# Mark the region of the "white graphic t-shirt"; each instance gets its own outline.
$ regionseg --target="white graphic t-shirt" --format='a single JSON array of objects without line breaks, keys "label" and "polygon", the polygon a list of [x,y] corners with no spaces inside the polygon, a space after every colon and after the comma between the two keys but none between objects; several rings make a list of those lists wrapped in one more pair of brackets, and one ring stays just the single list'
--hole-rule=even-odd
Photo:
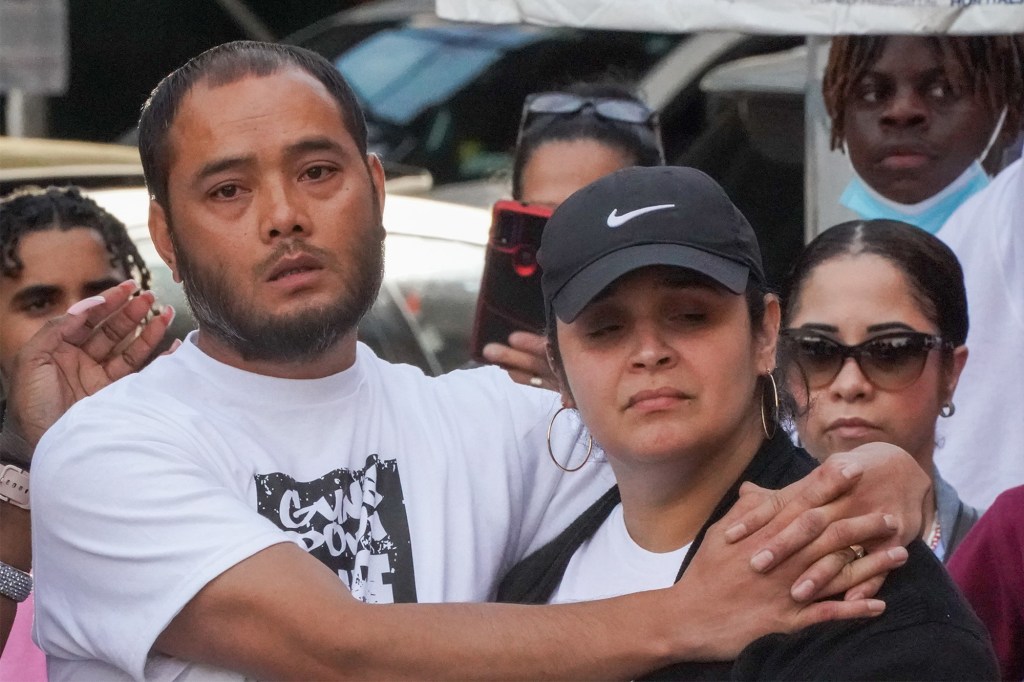
[{"label": "white graphic t-shirt", "polygon": [[[33,466],[33,531],[36,590],[36,639],[47,653],[50,679],[162,679],[238,677],[232,674],[149,653],[156,638],[186,603],[214,577],[266,547],[292,541],[330,567],[358,598],[370,603],[484,601],[493,595],[497,581],[512,564],[553,537],[614,483],[607,463],[595,461],[573,475],[564,474],[549,461],[545,441],[549,417],[558,404],[557,394],[513,384],[502,371],[485,367],[429,379],[415,368],[383,362],[361,344],[353,368],[319,380],[285,380],[245,372],[217,362],[188,341],[178,351],[74,406],[42,439]],[[552,435],[556,453],[581,448],[577,429],[564,428]]]}]

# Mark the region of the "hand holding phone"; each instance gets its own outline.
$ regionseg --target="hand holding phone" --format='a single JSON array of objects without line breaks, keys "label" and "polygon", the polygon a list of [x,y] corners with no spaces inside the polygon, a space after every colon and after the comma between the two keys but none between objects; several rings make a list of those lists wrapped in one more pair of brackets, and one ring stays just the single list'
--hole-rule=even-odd
[{"label": "hand holding phone", "polygon": [[541,287],[541,271],[536,259],[543,229],[552,211],[547,207],[523,204],[513,200],[502,200],[494,204],[492,224],[478,299],[471,343],[471,354],[475,359],[483,361],[482,348],[490,342],[508,343],[509,334],[515,331],[527,331],[539,334],[543,332],[545,320]]}]

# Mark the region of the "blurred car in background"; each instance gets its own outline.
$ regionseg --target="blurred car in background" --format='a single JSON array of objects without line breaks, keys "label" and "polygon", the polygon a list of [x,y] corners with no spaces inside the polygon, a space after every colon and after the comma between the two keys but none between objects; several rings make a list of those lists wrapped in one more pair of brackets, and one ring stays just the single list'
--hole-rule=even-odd
[{"label": "blurred car in background", "polygon": [[[387,160],[428,168],[434,178],[433,198],[485,207],[510,193],[507,178],[524,98],[531,92],[560,88],[575,81],[612,76],[630,82],[659,114],[668,163],[699,167],[720,182],[758,231],[769,279],[777,285],[804,240],[802,164],[770,157],[751,139],[742,119],[742,103],[701,89],[702,79],[716,67],[734,60],[791,48],[804,42],[802,36],[756,36],[726,32],[681,35],[592,30],[514,24],[484,25],[449,22],[435,17],[433,0],[383,0],[334,14],[285,39],[318,52],[333,62],[351,83],[367,114],[371,148]],[[803,140],[779,136],[779,145],[801,152]]]},{"label": "blurred car in background", "polygon": [[412,164],[430,170],[437,185],[486,177],[509,166],[523,101],[528,93],[563,87],[575,81],[609,77],[638,85],[639,92],[659,111],[669,160],[682,153],[707,125],[706,98],[698,84],[710,68],[734,59],[784,49],[801,43],[802,36],[753,36],[735,33],[671,34],[576,29],[519,24],[491,25],[450,22],[435,17],[433,0],[382,0],[337,13],[283,39],[316,51],[333,62],[354,88],[364,108],[370,128],[371,148],[388,160]]},{"label": "blurred car in background", "polygon": [[5,195],[20,185],[31,184],[44,186],[74,184],[84,187],[137,186],[143,182],[142,169],[137,148],[115,144],[0,136],[0,195]]},{"label": "blurred car in background", "polygon": [[[487,210],[417,197],[401,196],[397,191],[423,189],[430,176],[419,171],[400,173],[391,168],[383,220],[388,233],[385,243],[385,276],[378,299],[359,327],[359,337],[387,360],[415,365],[428,374],[439,374],[469,363],[469,340],[491,215]],[[160,302],[173,305],[178,313],[170,332],[181,339],[195,326],[181,288],[153,247],[148,228],[148,194],[144,186],[137,151],[130,147],[89,143],[1,138],[0,147],[0,193],[5,194],[21,185],[78,184],[98,203],[124,222],[153,276],[152,287]]]},{"label": "blurred car in background", "polygon": [[637,80],[684,36],[614,31],[600,31],[520,25],[479,25],[442,21],[435,16],[433,1],[386,0],[336,14],[284,39],[318,52],[334,63],[358,95],[368,122],[371,148],[385,159],[428,168],[437,184],[486,177],[508,166],[523,101],[530,92],[556,88],[580,79],[592,79],[611,72],[627,80]]}]

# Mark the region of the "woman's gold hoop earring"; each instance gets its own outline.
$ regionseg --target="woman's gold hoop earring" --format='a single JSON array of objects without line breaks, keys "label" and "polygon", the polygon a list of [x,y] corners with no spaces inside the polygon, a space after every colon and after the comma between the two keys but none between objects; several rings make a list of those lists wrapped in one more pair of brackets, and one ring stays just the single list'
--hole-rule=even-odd
[{"label": "woman's gold hoop earring", "polygon": [[[761,413],[763,429],[767,439],[772,439],[776,432],[778,424],[779,408],[779,397],[775,380],[771,371],[768,371],[765,376],[770,383],[772,390],[772,413],[770,417],[766,416],[765,405],[768,397],[767,390],[767,381],[765,382],[761,399]],[[772,425],[769,430],[769,423]]]},{"label": "woman's gold hoop earring", "polygon": [[950,400],[943,404],[940,409],[939,413],[941,417],[947,418],[953,416],[956,410],[955,404]]},{"label": "woman's gold hoop earring", "polygon": [[568,473],[574,472],[579,470],[588,462],[592,452],[593,446],[593,441],[592,436],[588,433],[588,445],[586,455],[582,463],[575,467],[566,467],[559,463],[553,452],[551,444],[551,434],[555,420],[560,413],[570,408],[563,406],[552,415],[547,431],[547,447],[549,455],[554,464],[564,471]]}]

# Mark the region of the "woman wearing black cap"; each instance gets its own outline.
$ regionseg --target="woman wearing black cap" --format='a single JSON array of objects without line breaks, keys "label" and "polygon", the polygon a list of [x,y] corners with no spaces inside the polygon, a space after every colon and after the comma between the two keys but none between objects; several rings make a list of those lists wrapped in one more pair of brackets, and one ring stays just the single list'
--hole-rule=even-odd
[{"label": "woman wearing black cap", "polygon": [[[699,171],[683,168],[632,168],[605,177],[570,197],[555,213],[546,228],[540,253],[548,327],[549,356],[560,382],[565,413],[552,421],[552,428],[563,428],[578,415],[596,452],[605,453],[619,483],[560,536],[516,567],[503,581],[499,599],[533,603],[580,601],[666,587],[688,577],[687,568],[710,526],[738,501],[741,484],[778,488],[806,475],[814,463],[778,426],[778,389],[772,376],[780,321],[780,301],[767,291],[757,241],[750,226],[716,183]],[[657,672],[656,677],[690,678],[839,679],[985,679],[998,676],[985,632],[923,543],[911,544],[907,565],[891,574],[879,596],[889,605],[880,618],[820,624],[789,635],[772,635],[748,645],[734,661],[679,664]],[[871,561],[861,546],[850,547],[849,561]],[[561,461],[551,452],[558,465],[570,470],[584,465]]]}]

